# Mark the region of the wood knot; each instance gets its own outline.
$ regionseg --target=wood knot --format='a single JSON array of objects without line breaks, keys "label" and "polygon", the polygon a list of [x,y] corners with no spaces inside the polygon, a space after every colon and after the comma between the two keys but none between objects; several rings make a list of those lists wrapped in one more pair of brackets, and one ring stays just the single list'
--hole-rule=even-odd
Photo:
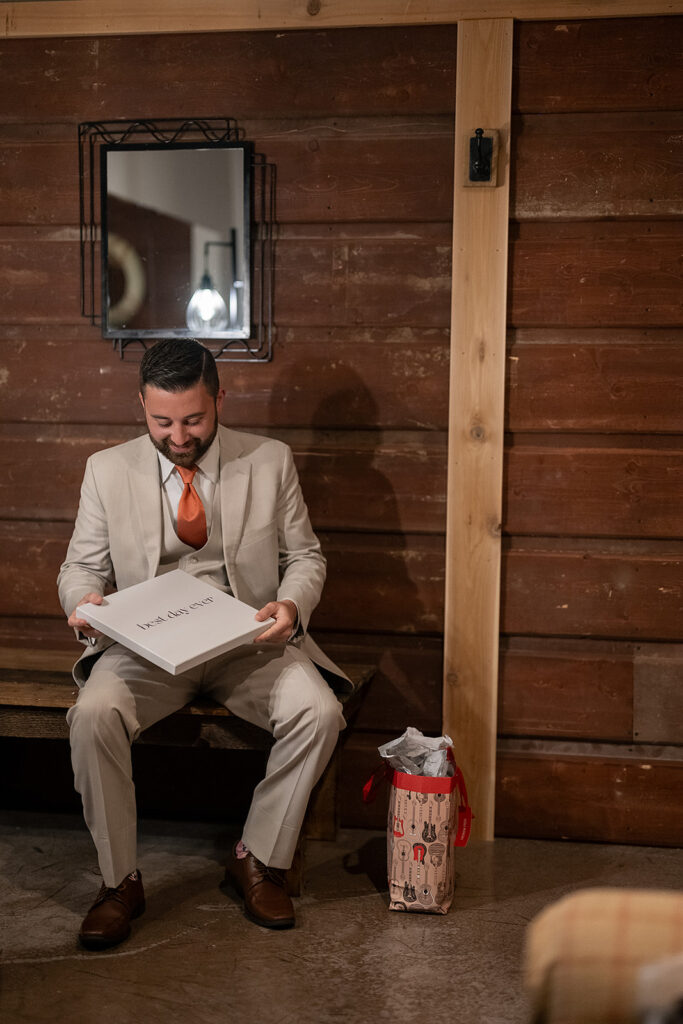
[{"label": "wood knot", "polygon": [[470,435],[473,440],[478,441],[483,441],[486,437],[485,430],[482,424],[476,423],[472,425],[470,431]]},{"label": "wood knot", "polygon": [[312,16],[319,14],[321,7],[321,0],[308,0],[307,9],[308,14]]}]

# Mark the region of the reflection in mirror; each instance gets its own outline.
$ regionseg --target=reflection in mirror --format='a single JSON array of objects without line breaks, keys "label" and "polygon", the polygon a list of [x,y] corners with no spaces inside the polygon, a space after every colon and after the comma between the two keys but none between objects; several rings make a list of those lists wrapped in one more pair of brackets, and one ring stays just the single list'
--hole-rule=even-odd
[{"label": "reflection in mirror", "polygon": [[248,338],[250,334],[250,195],[251,143],[182,143],[103,145],[101,152],[102,214],[102,303],[104,336],[109,338],[176,336],[215,338]]}]

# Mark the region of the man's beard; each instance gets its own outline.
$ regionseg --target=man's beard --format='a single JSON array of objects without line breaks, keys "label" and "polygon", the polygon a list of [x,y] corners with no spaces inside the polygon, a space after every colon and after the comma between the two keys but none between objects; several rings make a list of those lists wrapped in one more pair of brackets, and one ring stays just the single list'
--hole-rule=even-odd
[{"label": "man's beard", "polygon": [[172,449],[168,438],[158,441],[149,434],[153,444],[166,458],[174,464],[186,468],[193,466],[208,450],[216,436],[218,424],[218,417],[216,413],[212,432],[208,438],[201,440],[195,438],[191,439],[191,446],[182,452],[177,452]]}]

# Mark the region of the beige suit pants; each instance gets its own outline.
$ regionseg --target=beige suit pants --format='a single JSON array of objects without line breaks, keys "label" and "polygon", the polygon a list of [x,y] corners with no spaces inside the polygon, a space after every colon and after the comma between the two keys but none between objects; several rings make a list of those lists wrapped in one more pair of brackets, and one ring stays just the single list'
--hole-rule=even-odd
[{"label": "beige suit pants", "polygon": [[266,865],[281,868],[290,867],[311,791],[330,758],[344,722],[340,704],[311,661],[293,646],[246,644],[184,674],[172,676],[116,643],[101,655],[68,715],[75,785],[82,798],[86,823],[94,839],[104,883],[112,888],[137,867],[137,820],[130,747],[139,733],[199,695],[213,698],[238,716],[272,733],[275,741],[269,755],[265,776],[255,789],[242,837],[248,848]]}]

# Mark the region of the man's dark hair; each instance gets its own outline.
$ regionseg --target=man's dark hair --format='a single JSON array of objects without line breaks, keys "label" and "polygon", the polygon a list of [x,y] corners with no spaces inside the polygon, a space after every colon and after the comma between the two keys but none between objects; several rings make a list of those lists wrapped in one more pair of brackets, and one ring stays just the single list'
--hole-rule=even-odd
[{"label": "man's dark hair", "polygon": [[140,367],[139,380],[140,390],[144,397],[146,384],[170,392],[178,392],[188,390],[201,381],[212,398],[216,399],[220,386],[215,360],[210,351],[194,339],[167,339],[157,343],[145,351]]}]

